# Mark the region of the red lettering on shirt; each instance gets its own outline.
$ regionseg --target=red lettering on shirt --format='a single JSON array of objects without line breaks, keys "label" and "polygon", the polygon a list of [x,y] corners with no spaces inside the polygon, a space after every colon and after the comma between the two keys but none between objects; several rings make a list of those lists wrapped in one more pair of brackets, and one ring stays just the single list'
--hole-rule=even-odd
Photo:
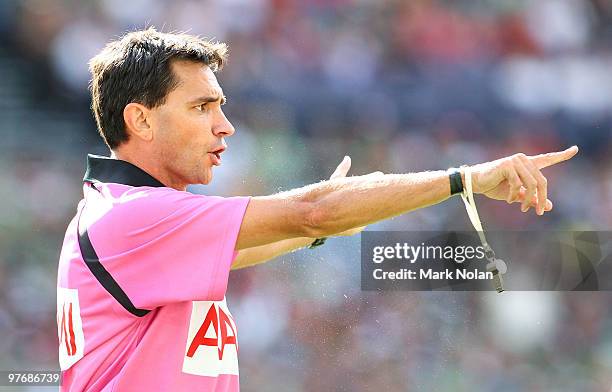
[{"label": "red lettering on shirt", "polygon": [[62,341],[65,343],[67,355],[71,356],[75,355],[77,350],[76,345],[72,312],[73,308],[72,303],[69,303],[68,312],[68,320],[66,320],[66,306],[65,302],[62,306],[62,312],[60,326],[61,324],[61,331],[60,342]]},{"label": "red lettering on shirt", "polygon": [[[230,319],[220,307],[219,309],[219,319],[221,331],[221,346],[219,350],[219,359],[222,360],[223,356],[223,352],[226,344],[232,344],[236,346],[236,351],[238,348],[236,338],[236,333]],[[228,324],[233,334],[230,336],[227,335],[227,328]]]},{"label": "red lettering on shirt", "polygon": [[[186,355],[191,358],[196,352],[199,346],[206,346],[217,347],[219,360],[222,360],[224,351],[226,345],[233,344],[238,349],[236,337],[236,332],[229,316],[220,307],[217,313],[217,306],[213,303],[210,307],[205,318],[190,344]],[[206,334],[211,324],[215,333],[215,337],[206,337]],[[228,325],[232,334],[228,336]]]}]

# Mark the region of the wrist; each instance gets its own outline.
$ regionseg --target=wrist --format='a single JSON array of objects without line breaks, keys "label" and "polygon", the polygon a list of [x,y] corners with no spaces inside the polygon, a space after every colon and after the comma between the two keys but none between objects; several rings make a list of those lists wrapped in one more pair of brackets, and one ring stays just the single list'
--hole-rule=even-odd
[{"label": "wrist", "polygon": [[[472,165],[474,166],[469,166],[469,172],[471,177],[472,191],[473,194],[479,194],[481,193],[481,189],[479,185],[479,173],[477,170],[478,165]],[[463,180],[464,182],[462,183],[466,184],[465,175],[466,170],[462,169]],[[467,166],[467,165],[463,165],[462,168],[468,167]]]},{"label": "wrist", "polygon": [[446,171],[448,178],[450,187],[450,196],[452,196],[463,193],[465,185],[465,174],[463,168],[451,168]]}]

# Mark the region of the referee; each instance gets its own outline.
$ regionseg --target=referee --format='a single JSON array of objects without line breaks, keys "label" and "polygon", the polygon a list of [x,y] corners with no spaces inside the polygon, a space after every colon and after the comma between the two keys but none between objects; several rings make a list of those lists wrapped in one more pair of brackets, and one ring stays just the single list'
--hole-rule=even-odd
[{"label": "referee", "polygon": [[[224,298],[230,270],[257,264],[293,250],[322,242],[317,238],[358,233],[362,226],[444,201],[461,190],[465,178],[462,170],[346,177],[351,161],[346,156],[330,180],[266,197],[218,197],[197,195],[186,192],[188,184],[210,184],[215,166],[221,165],[227,139],[236,131],[221,109],[226,100],[215,74],[226,62],[226,44],[210,42],[190,35],[161,33],[151,29],[129,33],[108,45],[90,61],[92,105],[99,132],[110,150],[110,157],[88,155],[83,187],[84,195],[66,232],[59,262],[57,289],[57,311],[60,365],[63,372],[63,391],[239,391],[237,327]],[[532,207],[539,216],[552,209],[542,168],[570,159],[579,150],[575,146],[564,151],[532,156],[518,154],[471,167],[473,192],[510,203],[520,203],[523,213]]]}]

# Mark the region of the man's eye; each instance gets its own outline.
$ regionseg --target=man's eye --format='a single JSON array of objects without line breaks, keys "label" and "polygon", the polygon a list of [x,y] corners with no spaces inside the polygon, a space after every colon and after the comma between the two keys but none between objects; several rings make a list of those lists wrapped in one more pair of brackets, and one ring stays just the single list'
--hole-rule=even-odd
[{"label": "man's eye", "polygon": [[207,107],[207,103],[206,103],[196,106],[196,109],[200,111],[205,111]]}]

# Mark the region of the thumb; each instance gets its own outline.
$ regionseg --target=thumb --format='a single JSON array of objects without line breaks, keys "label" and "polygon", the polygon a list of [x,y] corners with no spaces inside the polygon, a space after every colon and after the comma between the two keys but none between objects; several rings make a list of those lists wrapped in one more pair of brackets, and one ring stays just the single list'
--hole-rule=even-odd
[{"label": "thumb", "polygon": [[351,159],[349,156],[345,156],[341,163],[340,163],[331,176],[330,179],[345,177],[350,169],[351,165]]}]

